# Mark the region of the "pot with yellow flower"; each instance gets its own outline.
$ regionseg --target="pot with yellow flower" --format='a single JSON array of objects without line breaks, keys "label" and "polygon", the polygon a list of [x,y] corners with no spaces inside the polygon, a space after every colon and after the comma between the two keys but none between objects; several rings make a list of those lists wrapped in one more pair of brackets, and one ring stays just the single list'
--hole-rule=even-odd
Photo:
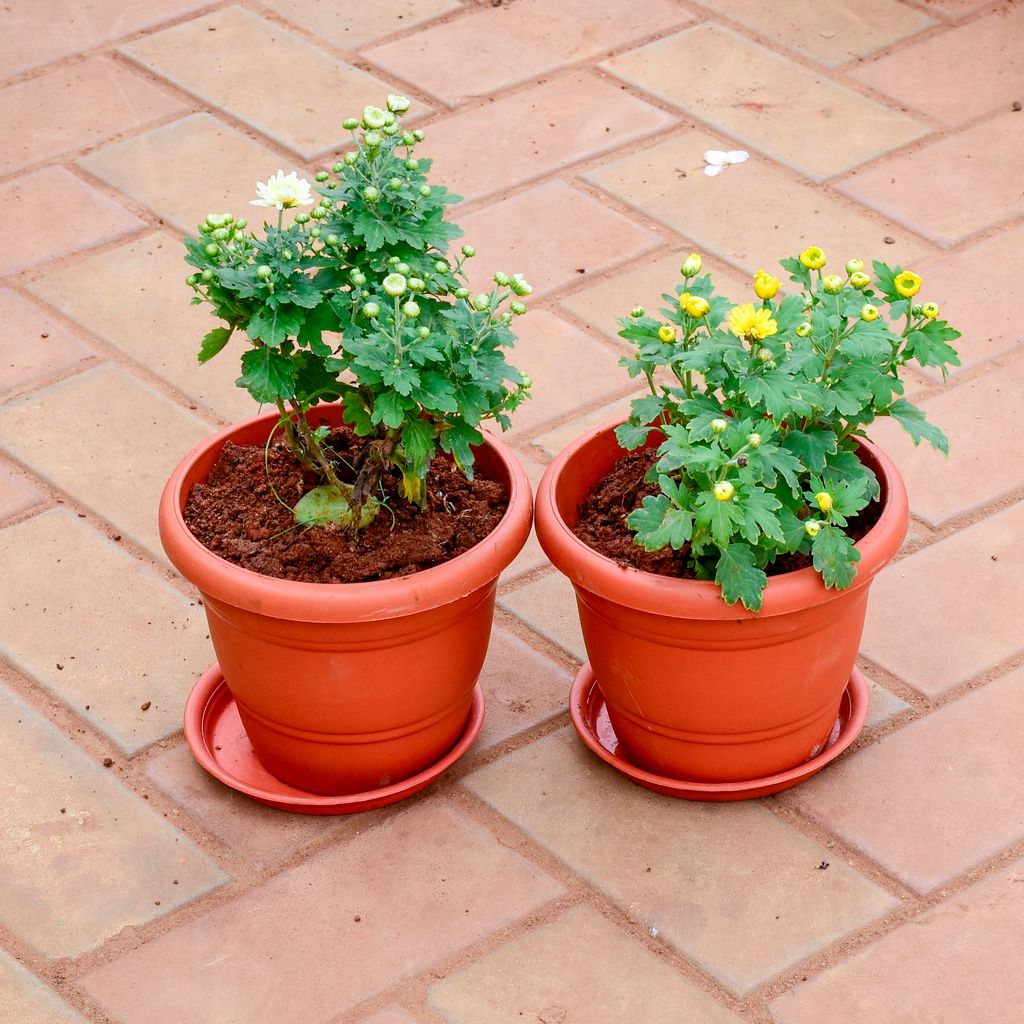
[{"label": "pot with yellow flower", "polygon": [[833,275],[820,248],[780,263],[798,289],[783,298],[779,279],[761,269],[752,283],[759,302],[734,305],[716,293],[696,254],[685,261],[672,306],[657,319],[638,307],[621,320],[621,335],[636,347],[623,363],[631,376],[646,379],[650,393],[633,401],[629,420],[600,427],[571,444],[551,464],[538,490],[536,518],[539,540],[553,563],[574,585],[589,660],[577,676],[570,702],[574,723],[590,749],[641,784],[680,797],[714,800],[742,799],[784,789],[819,770],[851,743],[864,723],[868,693],[855,664],[871,580],[897,554],[907,530],[908,506],[904,485],[891,461],[866,438],[873,420],[891,415],[913,436],[945,451],[947,439],[903,395],[900,371],[907,362],[942,368],[959,362],[950,343],[960,335],[940,318],[937,304],[913,304],[922,282],[915,273],[876,262],[870,277],[857,259]]}]

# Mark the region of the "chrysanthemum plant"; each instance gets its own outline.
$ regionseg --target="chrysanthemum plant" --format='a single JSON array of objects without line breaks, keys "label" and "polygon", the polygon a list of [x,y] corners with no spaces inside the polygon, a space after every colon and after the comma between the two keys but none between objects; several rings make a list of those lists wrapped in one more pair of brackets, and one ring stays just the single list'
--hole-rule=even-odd
[{"label": "chrysanthemum plant", "polygon": [[[493,290],[470,296],[463,264],[476,253],[468,244],[449,256],[450,245],[463,231],[445,219],[445,208],[461,198],[425,180],[432,161],[414,155],[425,133],[401,129],[400,120],[411,104],[406,97],[391,95],[385,108],[366,107],[361,118],[343,122],[355,144],[331,170],[316,173],[316,185],[281,171],[258,186],[254,205],[278,209],[277,221],[258,235],[230,214],[210,214],[199,227],[199,238],[185,238],[194,303],[208,303],[223,323],[203,337],[198,357],[204,363],[223,349],[236,331],[248,340],[238,383],[259,403],[276,406],[288,445],[303,465],[319,474],[323,482],[296,505],[296,518],[303,523],[338,522],[355,532],[373,519],[380,507],[382,473],[391,466],[401,471],[400,495],[423,506],[427,471],[439,448],[451,454],[462,471],[472,478],[475,446],[482,442],[481,423],[492,418],[505,430],[509,415],[528,394],[530,379],[506,363],[505,352],[515,341],[509,324],[527,309],[522,300],[532,289],[520,274],[495,273]],[[345,420],[366,442],[352,484],[339,479],[339,460],[326,443],[328,429],[310,427],[306,415],[317,403],[342,399]],[[284,224],[284,210],[298,209],[291,224]]]},{"label": "chrysanthemum plant", "polygon": [[779,297],[780,280],[761,270],[752,283],[759,302],[736,306],[715,293],[711,275],[701,276],[701,257],[691,253],[681,268],[683,278],[660,321],[638,307],[620,321],[620,335],[636,345],[635,355],[622,359],[631,376],[647,378],[651,393],[633,401],[629,420],[616,431],[622,447],[632,450],[646,443],[653,424],[665,435],[647,479],[658,486],[626,519],[636,542],[651,551],[671,547],[682,552],[695,578],[717,580],[725,600],[759,611],[767,581],[765,569],[784,554],[808,554],[826,586],[841,589],[852,584],[860,556],[846,528],[879,494],[879,482],[858,456],[858,440],[877,417],[893,416],[918,444],[922,439],[946,453],[947,437],[902,395],[901,368],[910,362],[943,370],[960,362],[951,344],[960,334],[940,318],[937,304],[915,302],[922,280],[913,272],[874,261],[872,279],[860,260],[850,260],[842,274],[826,273],[824,252],[812,246],[795,258],[780,261],[800,293]]}]

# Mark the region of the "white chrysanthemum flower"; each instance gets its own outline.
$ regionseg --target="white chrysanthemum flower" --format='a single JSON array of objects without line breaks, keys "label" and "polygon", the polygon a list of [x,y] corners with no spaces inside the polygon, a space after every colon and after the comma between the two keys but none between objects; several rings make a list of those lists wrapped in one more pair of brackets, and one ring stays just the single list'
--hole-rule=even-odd
[{"label": "white chrysanthemum flower", "polygon": [[297,172],[293,171],[286,175],[280,168],[276,175],[271,176],[266,182],[257,182],[256,188],[259,198],[249,204],[267,207],[276,207],[279,211],[291,207],[313,205],[313,199],[310,183],[306,180],[298,177]]},{"label": "white chrysanthemum flower", "polygon": [[705,166],[704,173],[708,176],[716,176],[726,169],[730,165],[744,162],[749,159],[749,153],[745,151],[731,151],[709,150],[704,153]]},{"label": "white chrysanthemum flower", "polygon": [[395,94],[389,94],[387,97],[387,106],[389,110],[397,114],[402,114],[409,110],[411,105],[411,101],[403,95]]}]

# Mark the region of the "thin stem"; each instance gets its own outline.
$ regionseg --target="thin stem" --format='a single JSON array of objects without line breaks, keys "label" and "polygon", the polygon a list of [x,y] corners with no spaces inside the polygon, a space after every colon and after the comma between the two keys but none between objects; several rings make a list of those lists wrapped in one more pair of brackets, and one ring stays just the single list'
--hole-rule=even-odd
[{"label": "thin stem", "polygon": [[296,416],[296,426],[307,448],[330,485],[341,490],[341,483],[325,455],[322,448],[310,429],[302,410],[298,403],[292,400],[291,404]]}]

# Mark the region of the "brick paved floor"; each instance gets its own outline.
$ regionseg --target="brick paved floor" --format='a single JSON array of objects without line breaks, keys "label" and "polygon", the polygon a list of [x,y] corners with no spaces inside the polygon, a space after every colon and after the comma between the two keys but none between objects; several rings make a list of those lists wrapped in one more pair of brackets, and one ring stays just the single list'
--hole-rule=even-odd
[{"label": "brick paved floor", "polygon": [[[0,1021],[142,1024],[604,1024],[1019,1023],[1024,994],[1024,628],[1024,441],[1005,424],[1024,392],[1024,111],[1024,3],[971,0],[785,0],[241,0],[7,0],[0,18],[0,198],[0,751]],[[155,506],[165,475],[194,441],[251,410],[228,357],[199,369],[193,356],[206,316],[188,306],[179,238],[211,207],[244,211],[255,182],[280,167],[315,171],[341,141],[340,119],[390,90],[410,94],[441,178],[468,197],[456,214],[487,265],[525,270],[537,288],[516,361],[536,378],[536,396],[510,437],[536,480],[553,454],[587,426],[622,411],[633,387],[618,369],[614,316],[670,287],[680,255],[697,248],[735,296],[757,268],[814,241],[839,258],[883,256],[916,268],[963,334],[963,366],[948,383],[912,374],[910,389],[952,436],[949,463],[880,429],[908,479],[914,520],[905,552],[876,585],[861,661],[873,689],[870,725],[852,753],[797,791],[744,805],[707,806],[667,800],[632,786],[591,757],[571,734],[564,702],[582,647],[569,590],[532,542],[503,581],[486,686],[490,718],[478,744],[435,788],[410,804],[350,818],[313,819],[267,811],[211,781],[192,761],[179,727],[186,692],[213,657],[196,597],[168,566],[155,537]],[[714,179],[701,174],[703,149],[747,147],[753,158]]]}]

